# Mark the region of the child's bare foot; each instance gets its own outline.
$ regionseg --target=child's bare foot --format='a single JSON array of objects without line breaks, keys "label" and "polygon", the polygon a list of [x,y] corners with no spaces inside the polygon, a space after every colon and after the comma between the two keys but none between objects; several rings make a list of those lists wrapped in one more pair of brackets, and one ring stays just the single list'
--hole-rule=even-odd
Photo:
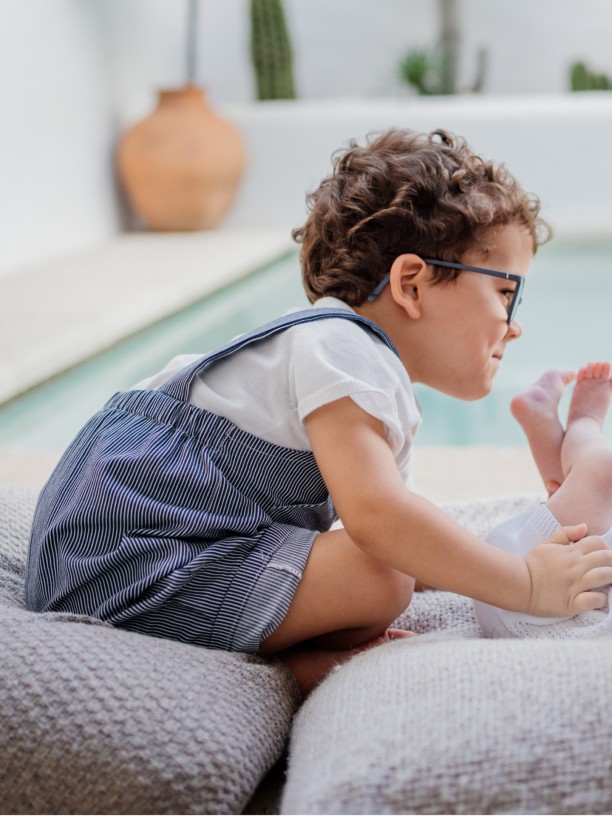
[{"label": "child's bare foot", "polygon": [[539,432],[543,425],[553,423],[561,426],[557,412],[558,406],[566,386],[577,378],[576,372],[568,371],[548,370],[540,378],[531,388],[515,397],[511,403],[511,410],[513,415],[521,425],[526,433],[530,432],[535,424]]},{"label": "child's bare foot", "polygon": [[577,380],[572,397],[568,413],[568,425],[581,419],[587,418],[596,422],[602,428],[612,397],[612,383],[610,379],[612,368],[610,362],[596,362],[585,365],[578,373]]},{"label": "child's bare foot", "polygon": [[384,633],[369,641],[354,648],[343,650],[330,650],[313,647],[306,645],[299,645],[276,655],[290,670],[293,674],[303,695],[307,696],[325,677],[333,669],[365,650],[399,639],[416,636],[413,632],[397,629],[387,629]]},{"label": "child's bare foot", "polygon": [[563,481],[564,477],[561,462],[561,446],[565,433],[558,416],[558,406],[566,386],[576,378],[576,372],[551,370],[543,375],[531,388],[515,397],[511,403],[511,412],[524,430],[538,469],[550,493],[554,492]]}]

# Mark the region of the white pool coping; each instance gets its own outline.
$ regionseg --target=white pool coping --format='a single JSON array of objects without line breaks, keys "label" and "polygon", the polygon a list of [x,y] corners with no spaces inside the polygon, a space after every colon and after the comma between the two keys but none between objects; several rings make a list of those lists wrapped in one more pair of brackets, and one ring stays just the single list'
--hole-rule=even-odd
[{"label": "white pool coping", "polygon": [[185,307],[280,257],[294,246],[288,229],[235,228],[208,232],[173,234],[123,234],[92,250],[0,276],[0,404],[111,346],[128,336]]}]

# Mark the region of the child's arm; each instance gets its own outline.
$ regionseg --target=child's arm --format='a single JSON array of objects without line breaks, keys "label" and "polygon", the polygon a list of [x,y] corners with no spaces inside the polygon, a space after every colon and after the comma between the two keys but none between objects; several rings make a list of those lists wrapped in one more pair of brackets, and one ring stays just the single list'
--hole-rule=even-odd
[{"label": "child's arm", "polygon": [[425,583],[511,610],[551,616],[571,615],[605,605],[606,595],[587,591],[612,581],[612,552],[599,537],[589,537],[574,545],[558,546],[586,535],[586,524],[560,531],[546,543],[539,545],[523,559],[492,547],[457,524],[431,503],[405,487],[386,439],[382,423],[363,411],[348,397],[319,408],[306,418],[306,426],[320,470],[348,534],[355,544],[372,556]]}]

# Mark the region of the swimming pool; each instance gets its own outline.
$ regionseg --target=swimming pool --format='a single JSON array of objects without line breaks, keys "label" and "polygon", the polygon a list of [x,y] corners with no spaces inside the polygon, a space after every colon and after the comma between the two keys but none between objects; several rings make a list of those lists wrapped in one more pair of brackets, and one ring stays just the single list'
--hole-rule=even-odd
[{"label": "swimming pool", "polygon": [[[417,395],[423,409],[423,422],[418,443],[432,445],[524,445],[523,435],[507,409],[512,396],[532,383],[547,367],[574,368],[588,360],[612,358],[612,322],[608,316],[612,299],[612,239],[587,242],[555,242],[540,249],[529,275],[519,316],[524,328],[523,338],[508,348],[492,394],[476,403],[462,403],[417,385]],[[0,408],[0,448],[21,451],[56,451],[65,448],[82,424],[115,392],[129,387],[158,370],[175,354],[204,352],[294,306],[308,304],[301,288],[297,255],[292,253],[250,276],[142,332]],[[612,417],[605,427],[609,437],[612,430]]]}]

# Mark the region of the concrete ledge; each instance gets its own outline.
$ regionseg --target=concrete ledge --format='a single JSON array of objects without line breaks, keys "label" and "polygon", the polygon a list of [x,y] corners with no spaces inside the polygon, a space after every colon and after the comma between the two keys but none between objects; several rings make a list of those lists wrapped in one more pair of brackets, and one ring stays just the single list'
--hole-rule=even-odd
[{"label": "concrete ledge", "polygon": [[9,399],[46,380],[141,329],[275,260],[294,246],[286,229],[230,229],[203,233],[122,235],[93,250],[0,276],[0,403]]},{"label": "concrete ledge", "polygon": [[545,491],[529,450],[525,447],[469,446],[418,446],[418,439],[415,448],[413,469],[416,491],[436,503],[496,497],[521,493],[532,493],[545,495]]},{"label": "concrete ledge", "polygon": [[236,226],[300,225],[305,215],[304,192],[315,187],[331,169],[331,153],[345,146],[352,137],[362,142],[367,133],[395,126],[422,131],[444,128],[463,135],[477,152],[493,160],[506,163],[527,190],[534,192],[542,199],[544,214],[552,220],[558,235],[589,236],[612,230],[612,162],[609,157],[609,144],[612,137],[612,92],[595,92],[537,96],[468,96],[366,100],[282,101],[224,107],[222,113],[236,124],[246,140],[250,162],[239,196],[227,223]]}]

